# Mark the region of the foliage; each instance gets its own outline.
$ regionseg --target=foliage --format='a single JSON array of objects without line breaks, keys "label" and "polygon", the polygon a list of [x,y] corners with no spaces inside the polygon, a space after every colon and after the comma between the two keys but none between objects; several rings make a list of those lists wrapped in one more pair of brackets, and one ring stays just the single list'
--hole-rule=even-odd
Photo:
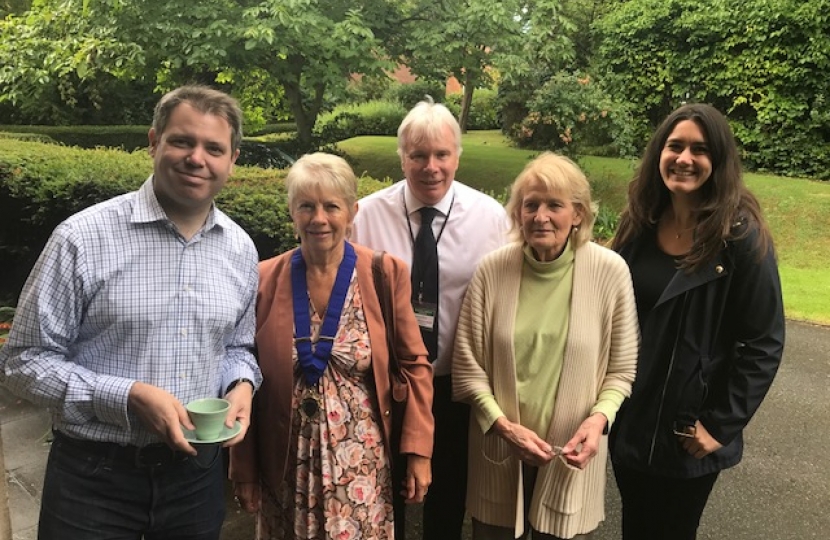
[{"label": "foliage", "polygon": [[14,307],[6,306],[0,306],[0,348],[7,342],[15,311]]},{"label": "foliage", "polygon": [[0,74],[0,104],[14,104],[9,121],[66,124],[70,123],[141,122],[147,120],[146,100],[152,99],[152,80],[147,80],[143,71],[134,70],[127,85],[123,80],[128,65],[133,65],[143,60],[140,46],[123,39],[117,28],[110,24],[111,18],[105,13],[95,16],[89,2],[61,1],[35,3],[31,11],[18,15],[13,15],[0,22]]},{"label": "foliage", "polygon": [[613,209],[609,206],[600,204],[598,207],[596,218],[593,230],[594,239],[603,244],[613,238],[617,228],[619,220],[619,212]]},{"label": "foliage", "polygon": [[[146,152],[127,152],[111,149],[85,149],[0,138],[0,298],[16,296],[53,229],[67,217],[91,205],[138,188],[152,171],[152,161]],[[269,257],[296,245],[286,203],[286,193],[282,182],[286,171],[248,167],[235,167],[234,174],[217,198],[217,205],[244,228],[254,240],[261,258]],[[361,194],[365,195],[386,185],[369,178],[361,178]]]},{"label": "foliage", "polygon": [[571,42],[573,56],[567,67],[572,70],[590,72],[598,43],[601,38],[594,26],[595,22],[615,8],[620,3],[613,0],[561,0],[561,5],[559,11],[561,17],[569,22],[567,35]]},{"label": "foliage", "polygon": [[370,75],[360,75],[352,77],[346,85],[340,102],[352,104],[362,103],[375,100],[383,99],[395,82],[386,72],[378,74]]},{"label": "foliage", "polygon": [[[37,133],[28,133],[8,132],[0,131],[0,138],[7,139],[12,139],[24,141],[37,142],[53,144],[57,144],[57,142],[48,135]],[[4,127],[0,125],[0,130],[4,129]]]},{"label": "foliage", "polygon": [[392,67],[392,62],[387,59],[385,39],[390,38],[400,16],[398,3],[390,0],[364,0],[346,3],[335,0],[264,0],[243,10],[242,22],[245,53],[241,55],[247,65],[253,62],[264,69],[282,86],[298,131],[298,138],[301,145],[312,148],[312,131],[322,107],[326,89],[334,85],[339,85],[356,73],[372,76]]},{"label": "foliage", "polygon": [[315,134],[321,143],[331,143],[361,135],[395,135],[407,111],[399,103],[383,100],[376,100],[364,103],[345,105],[336,108],[330,113],[326,113],[319,118],[315,130]]},{"label": "foliage", "polygon": [[92,126],[84,125],[60,126],[26,125],[27,126],[0,125],[0,131],[5,131],[11,133],[28,134],[34,137],[44,137],[60,144],[85,148],[106,147],[116,147],[130,151],[138,149],[146,149],[148,145],[148,138],[149,124],[144,126],[138,125]]},{"label": "foliage", "polygon": [[583,152],[586,147],[596,148],[600,147],[609,148],[605,155],[628,156],[633,154],[633,143],[629,129],[630,120],[626,106],[614,100],[590,77],[567,73],[559,73],[535,91],[527,106],[529,112],[523,120],[512,128],[511,137],[519,146],[537,149],[550,149],[572,156]]},{"label": "foliage", "polygon": [[272,135],[277,134],[289,134],[296,131],[296,126],[291,122],[284,122],[280,123],[273,123],[264,125],[257,128],[250,129],[245,125],[245,135],[252,138]]},{"label": "foliage", "polygon": [[443,79],[433,81],[425,80],[417,80],[411,83],[405,84],[397,83],[391,86],[385,95],[385,98],[399,102],[408,112],[411,109],[418,103],[424,100],[427,95],[431,97],[437,103],[441,103],[445,102],[446,84]]},{"label": "foliage", "polygon": [[491,69],[495,63],[495,57],[512,49],[521,41],[521,3],[516,0],[504,0],[500,2],[492,2],[488,0],[446,0],[442,2],[423,1],[417,12],[420,16],[411,22],[411,31],[403,57],[414,73],[432,80],[443,80],[449,75],[455,76],[462,84],[465,92],[459,122],[465,132],[474,89],[491,85]]},{"label": "foliage", "polygon": [[518,46],[499,55],[498,67],[502,75],[498,90],[498,100],[501,113],[500,119],[502,131],[508,133],[529,114],[527,105],[536,90],[546,82],[555,74],[564,70],[573,64],[575,59],[574,36],[577,28],[565,14],[558,0],[543,0],[530,3],[522,15],[523,38]]},{"label": "foliage", "polygon": [[684,101],[709,102],[728,115],[749,167],[783,174],[830,178],[830,132],[828,128],[830,85],[827,73],[830,68],[830,0],[755,0],[749,10],[744,4],[723,0],[704,0],[695,4],[677,0],[631,0],[620,5],[600,21],[597,27],[603,37],[597,60],[597,71],[607,74],[606,80],[612,92],[626,96],[632,104],[637,138],[646,141],[654,127],[674,108]]},{"label": "foliage", "polygon": [[[44,109],[43,120],[74,122],[78,119],[55,117],[50,106],[66,115],[85,96],[97,104],[124,82],[164,91],[189,81],[217,85],[237,96],[245,107],[247,125],[256,126],[291,115],[296,123],[298,143],[310,148],[312,130],[328,88],[342,84],[355,73],[371,75],[392,67],[385,46],[394,41],[400,17],[399,3],[391,0],[363,0],[346,3],[334,0],[252,0],[241,3],[224,0],[205,0],[197,3],[151,0],[40,0],[27,14],[1,22],[4,38],[0,44],[0,99],[28,112]],[[143,109],[152,112],[152,103]]]},{"label": "foliage", "polygon": [[[499,128],[499,115],[496,90],[486,88],[476,91],[473,96],[469,114],[467,126],[469,130],[487,130]],[[451,111],[457,116],[461,114],[462,100],[463,95],[458,93],[447,96],[446,104]]]}]

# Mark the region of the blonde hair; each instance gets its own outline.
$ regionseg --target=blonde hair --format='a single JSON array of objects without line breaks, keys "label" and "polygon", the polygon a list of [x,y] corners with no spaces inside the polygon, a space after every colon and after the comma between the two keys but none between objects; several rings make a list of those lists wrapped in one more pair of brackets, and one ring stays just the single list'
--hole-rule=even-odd
[{"label": "blonde hair", "polygon": [[521,210],[524,194],[533,187],[542,187],[549,193],[556,193],[564,195],[569,198],[582,219],[581,224],[572,231],[571,236],[575,250],[591,240],[593,227],[596,217],[596,209],[591,197],[590,184],[581,169],[569,158],[550,152],[544,152],[525,166],[512,185],[509,200],[505,208],[512,221],[511,236],[518,241],[523,241],[521,226]]},{"label": "blonde hair", "polygon": [[326,193],[331,193],[345,200],[351,214],[357,199],[358,183],[355,175],[350,165],[341,157],[320,152],[304,155],[293,164],[285,179],[289,209],[293,210],[293,204],[297,196],[318,189]]}]

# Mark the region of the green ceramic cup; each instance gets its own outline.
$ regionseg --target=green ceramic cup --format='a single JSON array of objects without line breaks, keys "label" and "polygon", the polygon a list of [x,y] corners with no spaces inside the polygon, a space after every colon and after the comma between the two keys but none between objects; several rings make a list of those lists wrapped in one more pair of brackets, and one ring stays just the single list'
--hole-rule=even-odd
[{"label": "green ceramic cup", "polygon": [[191,421],[195,427],[195,435],[200,440],[210,440],[217,439],[223,431],[224,427],[224,422],[231,404],[227,400],[219,398],[204,398],[193,401],[185,406]]}]

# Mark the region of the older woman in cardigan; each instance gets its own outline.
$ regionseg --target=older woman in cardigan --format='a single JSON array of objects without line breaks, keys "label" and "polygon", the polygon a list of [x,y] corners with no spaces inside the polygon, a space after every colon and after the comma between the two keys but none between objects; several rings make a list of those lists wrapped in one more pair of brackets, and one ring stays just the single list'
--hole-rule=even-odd
[{"label": "older woman in cardigan", "polygon": [[466,295],[458,327],[453,368],[454,398],[471,403],[473,414],[470,427],[468,509],[473,518],[473,540],[499,540],[526,536],[530,528],[534,540],[585,537],[603,521],[608,429],[633,382],[638,348],[637,316],[628,265],[617,254],[590,241],[595,218],[588,181],[576,165],[565,157],[546,152],[529,164],[514,182],[507,209],[513,220],[515,242],[483,258]]}]

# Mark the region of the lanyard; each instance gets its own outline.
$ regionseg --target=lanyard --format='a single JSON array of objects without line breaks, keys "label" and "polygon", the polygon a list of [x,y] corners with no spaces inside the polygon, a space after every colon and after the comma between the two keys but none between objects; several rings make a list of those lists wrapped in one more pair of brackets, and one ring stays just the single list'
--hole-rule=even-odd
[{"label": "lanyard", "polygon": [[[411,221],[406,203],[405,192],[402,192],[402,198],[405,215],[407,221],[411,242],[414,247],[415,242],[415,235],[413,232]],[[455,193],[453,189],[453,194],[448,212],[436,238],[436,245],[439,243],[451,214],[454,205]]]},{"label": "lanyard", "polygon": [[295,334],[295,344],[300,365],[308,386],[316,385],[328,363],[345,301],[356,262],[356,255],[354,249],[349,242],[344,242],[344,256],[339,266],[337,274],[316,346],[312,347],[309,306],[306,273],[306,264],[299,248],[293,253],[291,261],[291,273]]}]

